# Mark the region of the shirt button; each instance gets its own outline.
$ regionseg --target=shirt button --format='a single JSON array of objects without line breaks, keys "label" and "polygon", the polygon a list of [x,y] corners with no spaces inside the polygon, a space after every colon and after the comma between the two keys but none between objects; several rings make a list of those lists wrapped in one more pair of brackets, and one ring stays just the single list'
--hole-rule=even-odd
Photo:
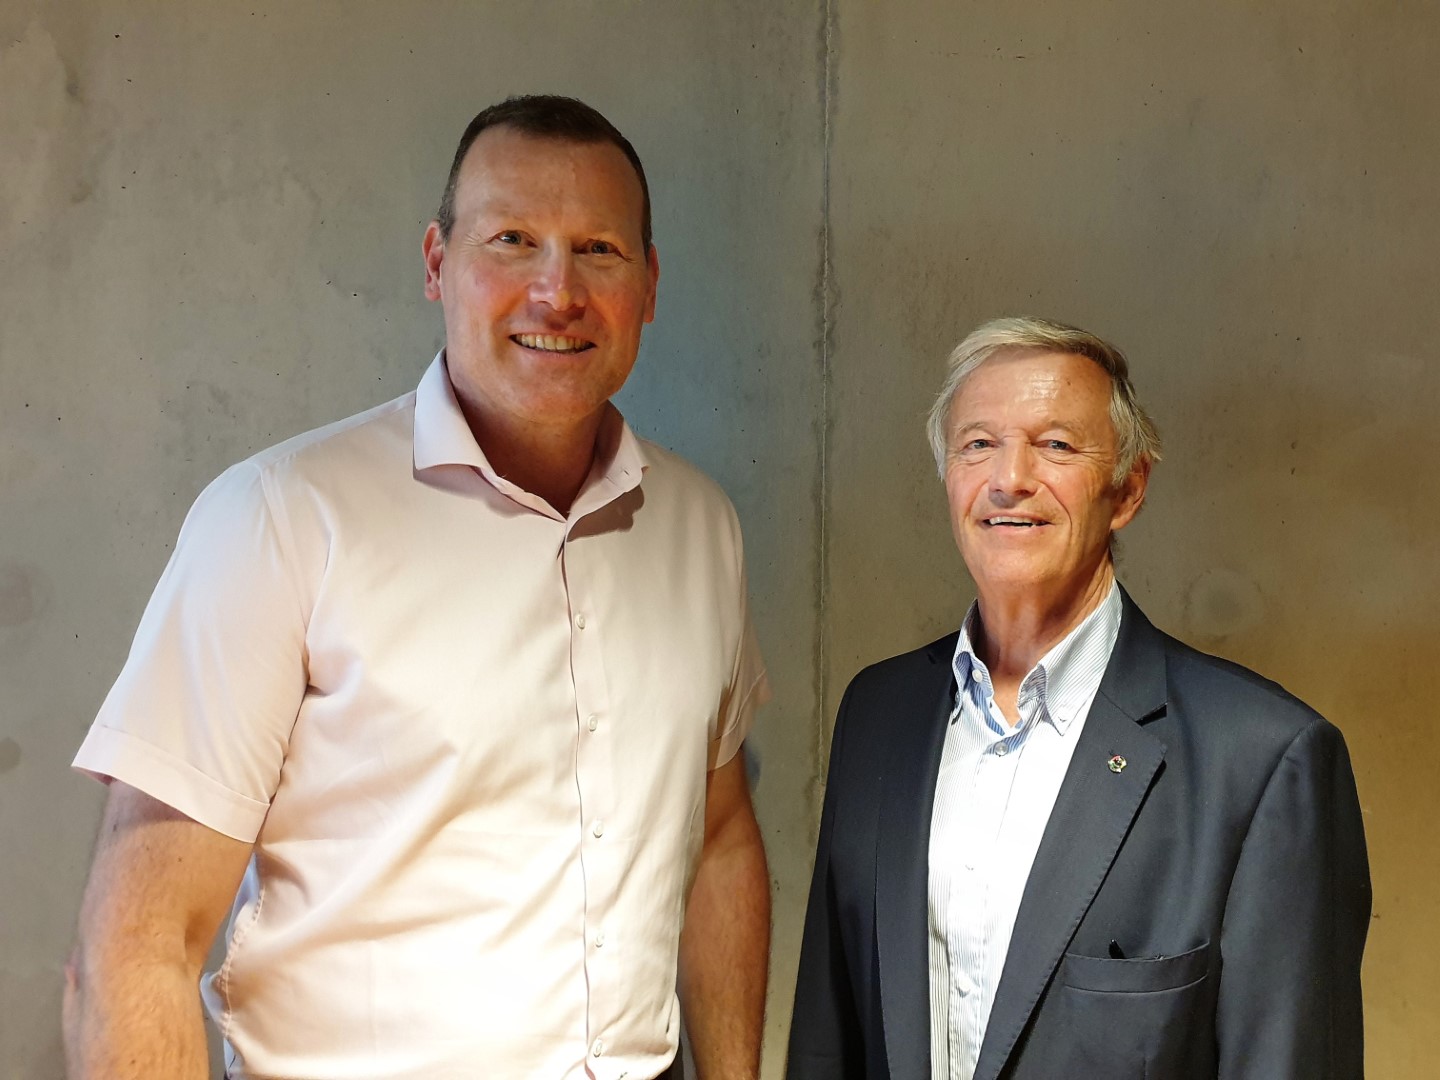
[{"label": "shirt button", "polygon": [[1001,743],[996,746],[994,753],[998,756],[1005,756],[1009,750],[1004,743]]},{"label": "shirt button", "polygon": [[600,948],[604,946],[605,942],[605,935],[602,929],[602,931],[597,932],[594,941],[595,947]]},{"label": "shirt button", "polygon": [[591,1050],[592,1055],[597,1058],[603,1055],[605,1048],[604,1040],[598,1039],[593,1044]]},{"label": "shirt button", "polygon": [[590,714],[587,719],[587,726],[589,731],[593,732],[597,730],[598,726],[598,717],[594,714]]},{"label": "shirt button", "polygon": [[593,835],[597,838],[603,836],[604,830],[604,825],[603,820],[597,819],[593,824],[592,829]]},{"label": "shirt button", "polygon": [[580,613],[575,616],[575,623],[576,627],[583,630],[586,625],[586,618],[584,614]]}]

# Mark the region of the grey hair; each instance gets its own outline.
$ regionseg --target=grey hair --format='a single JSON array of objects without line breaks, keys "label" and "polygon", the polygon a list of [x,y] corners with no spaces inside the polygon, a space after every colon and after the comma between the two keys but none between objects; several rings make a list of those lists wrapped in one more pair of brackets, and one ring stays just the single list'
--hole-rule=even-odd
[{"label": "grey hair", "polygon": [[1109,413],[1117,439],[1117,459],[1112,480],[1118,487],[1138,463],[1151,464],[1161,459],[1161,441],[1156,427],[1140,403],[1130,380],[1127,359],[1117,347],[1080,328],[1028,315],[993,319],[974,330],[952,351],[947,361],[947,378],[928,415],[927,432],[939,474],[944,479],[948,437],[948,423],[951,404],[967,378],[990,359],[1003,352],[1032,350],[1081,356],[1096,362],[1109,376],[1111,387]]}]

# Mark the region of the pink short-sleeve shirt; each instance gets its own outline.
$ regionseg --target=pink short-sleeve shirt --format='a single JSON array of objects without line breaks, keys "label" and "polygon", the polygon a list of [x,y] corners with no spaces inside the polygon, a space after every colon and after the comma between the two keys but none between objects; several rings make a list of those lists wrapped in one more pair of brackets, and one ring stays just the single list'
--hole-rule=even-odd
[{"label": "pink short-sleeve shirt", "polygon": [[603,430],[598,461],[568,517],[499,477],[484,458],[455,401],[441,354],[413,394],[272,448],[226,471],[197,499],[139,627],[130,656],[74,762],[79,770],[131,784],[210,827],[256,846],[234,909],[225,962],[201,984],[207,1007],[229,1043],[232,1074],[253,1078],[650,1077],[663,1070],[677,1046],[676,955],[684,905],[702,842],[706,772],[733,757],[769,690],[748,614],[740,534],[732,507],[717,486],[671,453],[636,438],[614,411]]}]

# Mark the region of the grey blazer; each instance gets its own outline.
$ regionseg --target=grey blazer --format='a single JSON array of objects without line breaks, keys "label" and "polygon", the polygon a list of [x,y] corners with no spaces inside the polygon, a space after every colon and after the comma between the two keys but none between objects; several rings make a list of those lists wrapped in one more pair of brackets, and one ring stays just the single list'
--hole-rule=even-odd
[{"label": "grey blazer", "polygon": [[[1367,856],[1352,769],[1340,731],[1281,688],[1236,664],[1205,655],[1156,630],[1126,594],[1119,637],[1055,805],[1026,885],[974,1080],[1203,1080],[1348,1080],[1364,1075],[1360,967],[1371,903]],[[944,734],[955,692],[950,664],[957,636],[871,666],[854,678],[839,708],[801,955],[786,1075],[793,1080],[929,1080],[927,869],[930,814]],[[1127,762],[1117,773],[1107,763],[1116,753]],[[1125,958],[1111,959],[1112,940]]]}]

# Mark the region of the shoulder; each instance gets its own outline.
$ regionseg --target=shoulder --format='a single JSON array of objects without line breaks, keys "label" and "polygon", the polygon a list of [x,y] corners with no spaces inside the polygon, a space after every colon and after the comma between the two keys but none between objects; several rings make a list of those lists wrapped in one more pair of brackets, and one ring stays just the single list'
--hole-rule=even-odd
[{"label": "shoulder", "polygon": [[1174,689],[1199,690],[1211,698],[1217,706],[1228,708],[1240,707],[1292,717],[1297,720],[1306,720],[1318,717],[1318,713],[1279,683],[1233,661],[1201,651],[1172,638],[1168,644],[1167,652],[1170,683]]},{"label": "shoulder", "polygon": [[411,392],[367,410],[294,436],[257,453],[242,463],[264,475],[280,477],[293,473],[322,473],[372,464],[376,457],[394,457],[399,452],[413,458],[415,393]]},{"label": "shoulder", "polygon": [[1253,748],[1263,744],[1285,747],[1305,732],[1317,729],[1332,730],[1332,726],[1312,707],[1277,682],[1237,662],[1206,653],[1156,629],[1162,644],[1165,660],[1167,710],[1176,721],[1199,732],[1213,733],[1226,742],[1243,739]]},{"label": "shoulder", "polygon": [[863,713],[892,710],[896,704],[917,697],[927,697],[939,692],[951,681],[951,664],[958,633],[952,632],[926,645],[868,665],[855,675],[846,689],[841,711]]},{"label": "shoulder", "polygon": [[926,754],[935,730],[943,730],[943,719],[953,701],[950,661],[957,635],[952,633],[930,644],[866,666],[852,678],[841,701],[834,723],[827,788],[871,787],[889,762]]},{"label": "shoulder", "polygon": [[734,515],[733,507],[727,495],[717,482],[699,468],[675,452],[647,439],[636,436],[645,458],[645,474],[643,483],[646,487],[663,489],[666,493],[682,496],[720,512]]},{"label": "shoulder", "polygon": [[707,546],[718,543],[730,551],[732,558],[737,558],[743,547],[739,519],[731,500],[719,484],[696,466],[677,454],[648,440],[637,438],[644,458],[644,474],[641,485],[646,512],[652,515],[652,521],[668,534]]},{"label": "shoulder", "polygon": [[[321,523],[332,516],[331,510],[375,503],[371,493],[390,483],[398,489],[410,480],[413,461],[413,397],[412,393],[358,414],[287,439],[229,467],[207,485],[190,507],[183,530],[214,544],[228,532],[234,533],[233,542],[242,542],[273,521],[291,539],[300,524],[314,525],[320,535],[328,531]],[[251,530],[238,528],[241,522],[252,522]]]}]

